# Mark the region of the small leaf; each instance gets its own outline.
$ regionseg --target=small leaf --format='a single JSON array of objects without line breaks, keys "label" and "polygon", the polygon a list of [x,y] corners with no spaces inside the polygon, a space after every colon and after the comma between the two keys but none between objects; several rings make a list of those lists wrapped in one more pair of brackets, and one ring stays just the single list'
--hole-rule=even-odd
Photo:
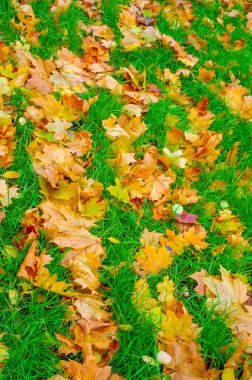
[{"label": "small leaf", "polygon": [[14,171],[7,171],[1,176],[4,177],[6,179],[15,179],[19,177],[20,175],[18,172]]},{"label": "small leaf", "polygon": [[3,250],[2,253],[12,257],[15,258],[17,257],[17,252],[18,252],[17,248],[11,245],[6,245]]},{"label": "small leaf", "polygon": [[113,243],[118,244],[121,242],[117,239],[113,237],[109,237],[108,240]]},{"label": "small leaf", "polygon": [[107,189],[111,195],[116,197],[117,199],[122,201],[126,203],[130,203],[130,198],[127,190],[122,188],[120,181],[117,177],[115,180],[116,184],[115,186],[109,186]]}]

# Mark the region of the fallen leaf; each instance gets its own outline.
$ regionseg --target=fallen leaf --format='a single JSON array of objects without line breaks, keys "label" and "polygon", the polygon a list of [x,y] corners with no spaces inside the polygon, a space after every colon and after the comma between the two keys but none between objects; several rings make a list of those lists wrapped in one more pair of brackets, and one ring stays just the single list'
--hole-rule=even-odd
[{"label": "fallen leaf", "polygon": [[233,369],[231,368],[225,368],[222,373],[222,380],[235,380],[235,374]]},{"label": "fallen leaf", "polygon": [[12,199],[17,198],[18,196],[18,188],[17,186],[13,186],[9,187],[4,179],[0,179],[0,203],[3,207],[7,206],[12,203]]},{"label": "fallen leaf", "polygon": [[140,268],[145,274],[155,274],[159,273],[162,269],[166,269],[170,266],[172,262],[172,258],[169,252],[165,247],[157,248],[149,245],[145,245],[144,249],[140,250],[136,257],[137,261],[137,264]]},{"label": "fallen leaf", "polygon": [[111,195],[116,197],[117,199],[126,203],[130,203],[130,198],[128,193],[126,189],[122,188],[121,183],[119,179],[120,178],[116,178],[115,180],[116,184],[115,186],[110,185],[107,189]]},{"label": "fallen leaf", "polygon": [[211,276],[204,278],[203,281],[207,287],[211,292],[213,296],[208,298],[208,305],[214,304],[217,310],[221,311],[225,310],[229,310],[229,311],[242,308],[244,303],[248,300],[247,290],[247,286],[238,279],[232,277],[232,275],[225,268],[221,267],[220,270],[221,275],[221,279],[212,278]]},{"label": "fallen leaf", "polygon": [[20,174],[18,172],[12,171],[6,171],[2,176],[3,178],[8,179],[14,179],[19,178]]}]

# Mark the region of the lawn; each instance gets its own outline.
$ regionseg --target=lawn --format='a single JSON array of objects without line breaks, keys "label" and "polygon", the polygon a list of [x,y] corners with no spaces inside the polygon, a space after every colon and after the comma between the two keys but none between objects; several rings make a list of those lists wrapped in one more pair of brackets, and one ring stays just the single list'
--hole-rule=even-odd
[{"label": "lawn", "polygon": [[252,297],[251,210],[252,178],[251,161],[252,79],[252,6],[248,0],[158,0],[41,0],[2,0],[0,4],[0,165],[0,380],[147,380],[252,379]]}]

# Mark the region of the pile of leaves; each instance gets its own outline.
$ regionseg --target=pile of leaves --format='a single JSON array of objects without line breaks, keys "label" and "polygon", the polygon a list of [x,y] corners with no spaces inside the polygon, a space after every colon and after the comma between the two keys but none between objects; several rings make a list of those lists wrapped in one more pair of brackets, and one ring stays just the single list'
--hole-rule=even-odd
[{"label": "pile of leaves", "polygon": [[[34,289],[56,294],[66,308],[63,332],[60,325],[54,333],[58,344],[48,348],[59,358],[51,380],[71,379],[75,380],[164,379],[251,379],[252,322],[251,273],[248,267],[251,252],[245,219],[237,213],[236,202],[229,204],[224,197],[234,185],[237,202],[243,202],[251,188],[251,170],[248,166],[248,146],[235,137],[241,125],[247,128],[252,119],[252,97],[249,93],[247,73],[240,77],[238,61],[231,61],[225,70],[218,48],[226,54],[246,54],[252,33],[251,5],[244,0],[208,1],[164,1],[140,0],[110,3],[111,10],[106,1],[86,0],[47,1],[44,5],[52,23],[48,28],[36,1],[12,0],[9,8],[13,14],[1,36],[0,49],[0,224],[2,236],[9,234],[1,247],[4,259],[16,261],[18,268],[14,274],[18,287],[11,282],[9,288],[2,287],[0,292],[6,292],[10,311],[29,298]],[[116,305],[114,286],[126,268],[134,282],[119,290],[119,298],[129,289],[129,304],[143,324],[153,325],[152,331],[148,331],[155,343],[154,351],[139,351],[139,374],[129,373],[126,365],[120,366],[116,361],[125,345],[124,334],[128,332],[136,333],[130,323],[121,323],[120,305]],[[225,353],[225,362],[220,364],[204,352],[204,329],[195,305],[211,316],[212,321],[222,317],[231,336],[218,352]],[[29,197],[29,188],[22,181],[26,177],[25,161],[30,159],[34,182],[38,182],[37,199],[30,209],[25,206],[13,232],[8,230],[8,222],[12,219],[19,201]],[[14,349],[7,343],[9,331],[3,329],[0,334],[1,341],[0,369],[7,380],[8,363]],[[76,52],[71,44],[70,30],[60,28],[73,13],[78,14],[74,27]],[[123,235],[117,236],[110,215],[114,212],[125,220]],[[59,45],[44,47],[45,41],[56,41],[56,36],[49,36],[54,24],[61,34]],[[114,252],[122,246],[121,236],[126,240],[127,259],[119,261]],[[203,8],[218,12],[216,21],[196,14]],[[51,246],[60,253],[56,271],[52,272],[53,254],[48,252]],[[134,247],[127,243],[132,233],[127,226],[131,219],[135,221]],[[208,29],[209,37],[196,35],[201,25]],[[25,137],[28,130],[33,131],[22,147],[18,137]],[[224,172],[233,172],[226,182],[220,174]],[[7,274],[4,262],[0,272],[3,280]],[[109,12],[116,13],[115,22],[110,23]],[[164,115],[155,115],[154,124],[150,116],[163,109]],[[240,22],[244,37],[240,39],[237,26]],[[100,141],[107,146],[106,155],[100,149]],[[138,64],[141,53],[145,59],[142,66]],[[102,107],[111,110],[103,118]],[[43,294],[35,302],[44,302]],[[215,127],[220,119],[223,128]],[[7,38],[11,31],[16,38]],[[219,45],[212,50],[213,41]],[[65,279],[61,276],[64,267]]]}]

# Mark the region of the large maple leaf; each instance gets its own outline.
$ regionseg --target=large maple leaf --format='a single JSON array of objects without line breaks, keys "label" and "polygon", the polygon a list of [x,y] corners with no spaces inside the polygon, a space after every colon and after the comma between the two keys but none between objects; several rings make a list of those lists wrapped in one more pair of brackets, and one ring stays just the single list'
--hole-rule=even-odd
[{"label": "large maple leaf", "polygon": [[225,268],[221,267],[220,269],[221,275],[221,279],[214,278],[210,276],[203,279],[205,284],[212,294],[213,295],[208,298],[207,303],[210,305],[214,304],[217,310],[222,311],[226,310],[230,312],[237,309],[241,309],[248,299],[249,297],[247,294],[248,289],[248,285],[246,285],[239,279],[232,276]]}]

